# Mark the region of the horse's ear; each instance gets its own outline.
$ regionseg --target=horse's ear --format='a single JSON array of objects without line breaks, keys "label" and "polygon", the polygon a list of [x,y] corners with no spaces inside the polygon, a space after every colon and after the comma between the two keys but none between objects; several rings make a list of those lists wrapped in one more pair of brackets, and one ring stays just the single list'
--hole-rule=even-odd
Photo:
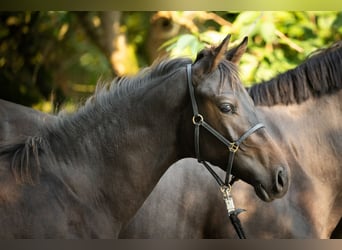
[{"label": "horse's ear", "polygon": [[217,47],[210,49],[206,49],[202,51],[198,54],[196,59],[194,63],[194,70],[198,72],[199,74],[203,73],[207,74],[213,72],[217,67],[221,61],[225,59],[226,55],[226,53],[230,38],[230,35],[227,35],[221,43]]},{"label": "horse's ear", "polygon": [[234,64],[238,64],[242,56],[245,52],[247,48],[248,38],[246,35],[241,43],[237,46],[233,48],[226,52],[226,59],[234,63]]},{"label": "horse's ear", "polygon": [[225,58],[225,56],[230,39],[231,35],[227,35],[218,47],[216,47],[213,51],[213,58],[210,70],[208,71],[210,72],[214,71],[217,67],[220,62]]}]

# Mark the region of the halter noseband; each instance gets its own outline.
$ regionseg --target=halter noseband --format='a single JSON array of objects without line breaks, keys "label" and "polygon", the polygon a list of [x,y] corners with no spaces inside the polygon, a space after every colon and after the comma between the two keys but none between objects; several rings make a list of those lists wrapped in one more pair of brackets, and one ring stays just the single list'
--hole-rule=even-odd
[{"label": "halter noseband", "polygon": [[[258,123],[245,132],[240,138],[232,142],[227,139],[223,136],[206,122],[205,122],[204,118],[199,112],[194,93],[194,89],[192,84],[191,71],[191,64],[188,64],[186,69],[187,71],[187,79],[191,100],[193,112],[193,116],[192,121],[195,126],[194,140],[195,146],[195,152],[198,162],[202,163],[216,180],[220,187],[226,206],[230,220],[234,228],[240,239],[245,239],[246,237],[243,230],[239,219],[238,214],[246,210],[240,209],[235,209],[233,199],[230,193],[232,184],[234,180],[232,180],[231,173],[234,158],[235,154],[239,148],[240,144],[249,136],[264,126],[262,123]],[[225,181],[222,181],[221,179],[205,160],[201,159],[200,153],[199,142],[199,132],[200,126],[202,126],[224,144],[226,145],[229,151],[228,160],[226,171]]]}]

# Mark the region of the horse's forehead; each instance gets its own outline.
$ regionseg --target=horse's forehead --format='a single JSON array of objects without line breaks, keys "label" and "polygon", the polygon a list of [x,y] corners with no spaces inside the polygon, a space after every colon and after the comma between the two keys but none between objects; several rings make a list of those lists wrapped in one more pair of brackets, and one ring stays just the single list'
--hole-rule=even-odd
[{"label": "horse's forehead", "polygon": [[234,80],[230,80],[229,78],[216,78],[218,79],[211,78],[204,82],[201,87],[201,91],[203,95],[210,96],[220,96],[231,95],[238,96],[242,93],[241,84],[238,82],[234,82]]}]

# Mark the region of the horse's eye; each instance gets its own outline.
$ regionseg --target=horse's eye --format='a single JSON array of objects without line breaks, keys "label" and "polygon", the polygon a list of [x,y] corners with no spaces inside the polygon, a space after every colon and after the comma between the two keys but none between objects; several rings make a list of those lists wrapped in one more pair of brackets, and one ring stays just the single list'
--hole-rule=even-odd
[{"label": "horse's eye", "polygon": [[219,107],[221,112],[226,113],[233,113],[235,110],[235,108],[232,104],[228,103],[224,103],[219,106],[221,107]]}]

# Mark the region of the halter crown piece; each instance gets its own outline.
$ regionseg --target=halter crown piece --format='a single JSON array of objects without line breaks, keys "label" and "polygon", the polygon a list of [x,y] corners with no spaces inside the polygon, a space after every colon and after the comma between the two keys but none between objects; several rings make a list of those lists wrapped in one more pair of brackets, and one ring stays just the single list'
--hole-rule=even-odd
[{"label": "halter crown piece", "polygon": [[[234,158],[235,154],[239,148],[240,144],[249,136],[255,132],[259,129],[264,127],[263,123],[258,123],[245,132],[238,140],[232,142],[227,139],[205,121],[203,115],[199,114],[198,108],[195,97],[191,74],[191,64],[188,64],[186,69],[187,73],[187,79],[191,101],[192,105],[193,113],[192,121],[195,126],[194,136],[195,152],[198,162],[202,163],[212,175],[215,179],[220,187],[221,193],[222,191],[224,201],[225,201],[229,217],[240,239],[241,238],[246,238],[243,231],[239,220],[237,215],[244,210],[240,209],[235,209],[234,203],[231,194],[230,195],[232,177],[231,172]],[[222,181],[220,177],[216,173],[209,165],[206,161],[201,159],[200,153],[199,138],[199,132],[201,126],[213,135],[224,144],[227,146],[229,152],[226,173],[225,181]]]}]

